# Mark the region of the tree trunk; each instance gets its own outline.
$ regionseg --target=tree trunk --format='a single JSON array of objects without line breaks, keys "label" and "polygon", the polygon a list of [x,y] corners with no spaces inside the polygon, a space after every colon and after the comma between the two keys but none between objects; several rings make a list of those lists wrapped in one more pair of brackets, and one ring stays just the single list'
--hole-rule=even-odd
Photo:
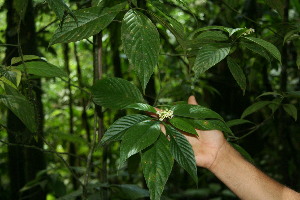
[{"label": "tree trunk", "polygon": [[[28,200],[44,200],[46,194],[39,185],[21,194],[20,189],[28,182],[35,179],[36,175],[40,170],[45,169],[45,162],[43,152],[19,146],[8,146],[8,156],[9,174],[11,189],[10,194],[10,199],[20,199],[20,198]],[[37,55],[37,51],[34,16],[32,2],[33,1],[28,0],[28,4],[24,19],[19,25],[20,18],[14,6],[16,2],[22,0],[6,0],[7,16],[6,43],[17,45],[18,43],[18,36],[17,32],[20,27],[20,43],[23,54]],[[11,143],[16,143],[29,145],[43,148],[43,143],[40,137],[35,141],[34,136],[12,112],[8,111],[7,124],[8,141]],[[21,84],[23,93],[31,93],[32,95],[29,99],[35,106],[37,126],[38,128],[38,135],[43,135],[43,108],[41,100],[41,95],[42,95],[40,79],[30,80],[29,86],[23,82]],[[18,47],[8,46],[6,50],[5,64],[9,65],[11,58],[14,57],[20,56],[18,52],[19,51]]]}]

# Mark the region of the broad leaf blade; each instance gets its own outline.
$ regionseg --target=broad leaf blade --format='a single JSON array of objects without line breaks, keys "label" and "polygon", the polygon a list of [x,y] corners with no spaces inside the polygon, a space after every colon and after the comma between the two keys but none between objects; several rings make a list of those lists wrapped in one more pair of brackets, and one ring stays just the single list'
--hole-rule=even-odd
[{"label": "broad leaf blade", "polygon": [[244,118],[249,115],[261,109],[271,103],[273,102],[269,101],[260,101],[258,102],[257,102],[253,104],[247,108],[246,108],[242,114],[241,118]]},{"label": "broad leaf blade", "polygon": [[11,65],[15,65],[15,64],[28,61],[35,60],[41,60],[41,57],[34,55],[24,55],[21,57],[13,57],[11,60]]},{"label": "broad leaf blade", "polygon": [[227,121],[226,123],[228,127],[237,126],[238,125],[250,123],[248,124],[254,124],[254,123],[248,120],[242,119],[235,119],[233,120]]},{"label": "broad leaf blade", "polygon": [[267,61],[271,62],[271,59],[267,50],[266,50],[262,47],[255,44],[256,43],[241,42],[241,46],[242,46],[248,49],[254,53],[258,54],[265,58]]},{"label": "broad leaf blade", "polygon": [[288,114],[292,117],[293,117],[296,122],[297,120],[297,107],[296,109],[295,105],[291,104],[284,104],[283,107],[287,114]]},{"label": "broad leaf blade", "polygon": [[175,129],[168,125],[166,125],[166,133],[171,136],[170,139],[171,148],[171,152],[176,161],[190,174],[194,181],[198,184],[197,169],[194,153],[194,152],[191,145],[187,140],[184,135]]},{"label": "broad leaf blade", "polygon": [[176,116],[186,117],[198,119],[206,119],[210,118],[214,119],[218,119],[222,121],[224,121],[222,117],[217,113],[208,108],[198,105],[183,104],[179,104],[174,106],[173,107],[172,105],[171,110],[173,110],[173,114]]},{"label": "broad leaf blade", "polygon": [[246,86],[246,78],[244,73],[242,69],[234,60],[229,57],[227,59],[227,63],[230,71],[232,75],[240,87],[243,91],[244,95],[245,94]]},{"label": "broad leaf blade", "polygon": [[46,0],[49,6],[55,13],[60,20],[63,20],[63,18],[65,15],[65,13],[71,13],[71,11],[69,7],[65,4],[63,0]]},{"label": "broad leaf blade", "polygon": [[91,89],[93,95],[93,99],[96,104],[106,107],[106,108],[121,109],[131,104],[136,103],[143,103],[144,101],[142,94],[140,92],[136,86],[130,83],[130,82],[120,78],[105,78],[107,79],[103,79],[96,82]]},{"label": "broad leaf blade", "polygon": [[65,43],[78,41],[89,37],[94,35],[98,33],[109,25],[115,17],[124,7],[127,3],[122,3],[110,8],[105,8],[102,10],[99,9],[99,7],[92,7],[74,11],[74,15],[77,19],[77,23],[74,18],[68,16],[62,25],[62,27],[58,28],[51,39],[50,44],[51,45],[58,43]]},{"label": "broad leaf blade", "polygon": [[27,73],[43,77],[63,77],[67,77],[67,73],[58,67],[49,63],[41,61],[34,61],[30,62],[25,62],[25,68],[23,64],[16,66],[16,69],[23,71],[26,69]]},{"label": "broad leaf blade", "polygon": [[196,58],[193,68],[193,69],[197,76],[203,73],[221,61],[229,54],[230,50],[230,45],[226,44],[216,45],[208,44],[210,45],[205,45],[201,47],[201,48],[198,52]]},{"label": "broad leaf blade", "polygon": [[134,68],[137,75],[141,83],[143,90],[145,90],[147,84],[150,78],[153,73],[154,69],[158,62],[159,51],[160,47],[159,35],[157,29],[147,17],[140,12],[135,10],[129,10],[125,15],[122,24],[122,40],[125,52],[128,58],[130,63]]},{"label": "broad leaf blade", "polygon": [[171,172],[173,164],[173,158],[170,149],[169,143],[165,136],[161,134],[154,144],[145,150],[142,154],[142,158],[141,162],[145,179],[150,192],[150,200],[160,200],[161,195],[163,191],[164,187]]},{"label": "broad leaf blade", "polygon": [[125,107],[125,109],[129,108],[143,111],[154,113],[156,113],[156,112],[155,108],[147,104],[141,103],[134,103],[136,104],[132,104]]},{"label": "broad leaf blade", "polygon": [[174,117],[169,120],[169,121],[172,125],[178,129],[179,129],[186,132],[194,135],[198,135],[194,127],[187,121],[181,118],[175,117]]},{"label": "broad leaf blade", "polygon": [[146,189],[140,188],[140,187],[136,185],[126,184],[122,184],[116,185],[118,184],[113,184],[109,186],[112,191],[112,194],[120,199],[127,199],[131,200],[145,198],[145,197],[149,197],[149,193]]},{"label": "broad leaf blade", "polygon": [[155,142],[159,136],[161,132],[159,123],[156,121],[146,121],[134,125],[125,132],[120,148],[120,166],[131,156],[141,151]]},{"label": "broad leaf blade", "polygon": [[262,47],[268,51],[271,55],[281,63],[281,55],[279,51],[276,46],[275,46],[271,43],[259,38],[249,37],[243,37],[246,39],[253,42],[258,45]]},{"label": "broad leaf blade", "polygon": [[109,128],[105,133],[101,140],[100,144],[108,143],[109,142],[121,140],[126,130],[136,124],[147,120],[150,120],[151,118],[145,115],[135,114],[131,115],[128,115],[121,118],[115,121]]},{"label": "broad leaf blade", "polygon": [[202,130],[219,130],[224,132],[225,134],[226,137],[228,132],[231,136],[234,136],[233,132],[231,130],[227,125],[225,122],[218,120],[194,120],[190,123],[193,123],[194,127],[194,128]]},{"label": "broad leaf blade", "polygon": [[16,115],[24,124],[31,132],[35,132],[37,127],[36,128],[36,123],[34,109],[33,105],[23,96],[21,95],[15,96],[17,95],[0,95],[0,102],[2,103]]}]

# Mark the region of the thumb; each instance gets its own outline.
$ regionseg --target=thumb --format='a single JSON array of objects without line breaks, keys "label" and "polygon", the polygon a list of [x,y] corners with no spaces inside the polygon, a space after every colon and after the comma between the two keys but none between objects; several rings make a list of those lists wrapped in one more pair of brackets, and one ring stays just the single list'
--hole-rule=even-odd
[{"label": "thumb", "polygon": [[190,96],[188,99],[188,104],[197,105],[198,105],[198,104],[196,100],[195,96]]}]

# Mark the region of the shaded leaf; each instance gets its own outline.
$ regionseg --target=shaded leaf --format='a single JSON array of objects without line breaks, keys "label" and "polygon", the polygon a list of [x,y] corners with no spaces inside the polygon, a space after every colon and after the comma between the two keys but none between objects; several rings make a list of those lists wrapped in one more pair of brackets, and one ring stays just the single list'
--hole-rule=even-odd
[{"label": "shaded leaf", "polygon": [[187,121],[181,118],[175,117],[174,117],[169,120],[169,121],[175,128],[176,126],[176,128],[191,134],[198,135],[194,127]]},{"label": "shaded leaf", "polygon": [[230,128],[229,128],[225,122],[218,120],[194,120],[190,123],[193,123],[194,127],[194,128],[202,130],[218,130],[223,131],[223,132],[227,134],[225,135],[226,137],[228,132],[232,136],[234,135]]},{"label": "shaded leaf", "polygon": [[171,172],[173,164],[173,158],[170,149],[169,142],[163,134],[160,134],[160,136],[153,145],[146,149],[142,154],[142,160],[141,162],[145,179],[150,193],[150,200],[160,200],[161,195],[163,191],[164,187]]},{"label": "shaded leaf", "polygon": [[143,111],[154,113],[156,113],[156,112],[155,108],[147,104],[141,103],[134,103],[136,104],[132,104],[125,107],[125,109],[130,108]]},{"label": "shaded leaf", "polygon": [[130,199],[128,200],[138,199],[142,198],[149,197],[149,193],[148,190],[138,187],[140,186],[129,184],[124,184],[116,185],[118,184],[113,184],[109,186],[112,191],[112,194],[117,197],[123,199]]},{"label": "shaded leaf", "polygon": [[230,50],[230,45],[226,44],[222,44],[220,45],[205,45],[201,47],[197,54],[196,59],[194,64],[193,69],[197,76],[203,73],[218,63],[222,60],[229,54]]},{"label": "shaded leaf", "polygon": [[265,58],[267,61],[271,62],[271,59],[268,53],[264,48],[253,43],[241,42],[241,46],[242,46],[248,49],[254,53],[258,54]]},{"label": "shaded leaf", "polygon": [[0,95],[0,102],[2,103],[18,117],[31,132],[35,132],[37,127],[36,128],[36,123],[34,109],[33,105],[23,96],[21,95],[15,96],[17,95]]},{"label": "shaded leaf", "polygon": [[169,109],[173,110],[173,114],[176,116],[188,117],[192,118],[201,119],[213,118],[214,119],[219,119],[223,121],[223,118],[217,113],[208,108],[198,105],[183,104],[180,104],[173,106]]},{"label": "shaded leaf", "polygon": [[124,135],[122,139],[122,142],[120,148],[120,166],[131,156],[141,151],[155,142],[159,136],[161,132],[159,123],[156,121],[146,121],[136,124],[128,129],[127,130]]},{"label": "shaded leaf", "polygon": [[157,65],[160,47],[159,34],[156,28],[148,18],[140,12],[135,10],[129,10],[125,15],[122,24],[122,41],[124,48],[124,50],[128,58],[130,63],[134,68],[137,75],[141,83],[143,90],[145,90],[147,84],[152,74],[153,74],[154,68]]},{"label": "shaded leaf", "polygon": [[293,117],[296,122],[297,120],[297,107],[296,109],[295,105],[291,104],[284,104],[283,107],[287,114],[288,114],[292,117]]},{"label": "shaded leaf", "polygon": [[245,118],[247,116],[257,111],[270,104],[271,103],[273,102],[270,101],[261,101],[257,102],[253,104],[247,108],[246,108],[242,114],[241,118]]},{"label": "shaded leaf", "polygon": [[14,65],[21,62],[24,62],[32,60],[40,60],[41,58],[41,57],[34,55],[23,55],[23,57],[13,57],[11,60],[11,65]]},{"label": "shaded leaf", "polygon": [[122,3],[110,8],[99,9],[99,7],[92,7],[78,10],[73,12],[77,20],[76,23],[75,19],[69,16],[67,17],[61,27],[57,29],[51,39],[50,44],[51,45],[58,43],[65,43],[78,41],[89,37],[94,35],[98,33],[109,25],[115,17],[124,7],[127,3]]},{"label": "shaded leaf", "polygon": [[230,71],[232,75],[240,87],[243,91],[244,95],[245,94],[246,86],[246,78],[244,73],[242,69],[234,60],[229,57],[227,57],[227,63]]},{"label": "shaded leaf", "polygon": [[26,62],[25,64],[25,68],[24,65],[22,64],[15,67],[15,68],[21,71],[25,71],[26,68],[26,70],[28,74],[31,74],[43,77],[60,77],[60,78],[69,76],[67,74],[67,73],[60,68],[56,66],[46,62],[40,61],[34,61],[30,62]]},{"label": "shaded leaf", "polygon": [[246,39],[253,42],[258,45],[262,47],[268,51],[271,55],[281,63],[281,55],[279,51],[276,46],[275,46],[271,43],[259,38],[249,37],[243,37]]},{"label": "shaded leaf", "polygon": [[254,124],[254,123],[248,120],[242,119],[236,119],[228,121],[226,123],[228,127],[230,127],[234,126],[248,123],[253,124]]},{"label": "shaded leaf", "polygon": [[243,157],[251,163],[253,164],[255,163],[252,157],[251,156],[245,149],[238,145],[233,143],[230,143]]},{"label": "shaded leaf", "polygon": [[91,90],[93,95],[93,99],[96,104],[106,107],[106,108],[121,109],[131,104],[138,103],[143,103],[144,101],[142,94],[140,92],[136,86],[130,83],[130,82],[120,78],[106,78],[96,82],[92,87]]},{"label": "shaded leaf", "polygon": [[281,17],[285,16],[284,15],[284,13],[285,1],[283,0],[265,0],[266,4],[270,6],[272,8],[276,10]]},{"label": "shaded leaf", "polygon": [[197,168],[194,153],[194,152],[191,145],[187,140],[184,135],[172,127],[168,125],[166,125],[166,133],[171,136],[170,138],[171,152],[174,158],[179,164],[182,167],[189,173],[195,182],[198,185]]},{"label": "shaded leaf", "polygon": [[105,133],[101,140],[100,144],[108,143],[109,142],[121,140],[126,130],[136,124],[147,120],[150,120],[151,118],[145,115],[135,114],[131,115],[128,115],[121,118],[115,121],[109,128]]},{"label": "shaded leaf", "polygon": [[207,40],[212,41],[210,40],[217,41],[225,41],[229,39],[227,35],[226,35],[220,31],[206,31],[200,34],[195,38],[198,40]]},{"label": "shaded leaf", "polygon": [[46,0],[49,6],[55,13],[60,20],[63,20],[63,18],[65,15],[65,13],[71,13],[71,11],[69,7],[65,4],[63,0]]}]

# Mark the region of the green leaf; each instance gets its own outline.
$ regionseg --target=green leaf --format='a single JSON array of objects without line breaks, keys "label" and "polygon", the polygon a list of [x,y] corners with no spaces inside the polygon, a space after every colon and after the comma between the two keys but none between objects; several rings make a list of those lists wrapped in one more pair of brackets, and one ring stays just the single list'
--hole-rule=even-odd
[{"label": "green leaf", "polygon": [[13,2],[13,6],[15,10],[16,10],[18,15],[19,15],[22,20],[24,20],[24,18],[27,8],[28,4],[28,0],[14,0]]},{"label": "green leaf", "polygon": [[271,103],[273,102],[270,101],[261,101],[257,102],[253,104],[247,108],[246,108],[242,114],[241,118],[245,118],[247,116],[257,111],[270,104]]},{"label": "green leaf", "polygon": [[187,121],[181,118],[175,117],[174,117],[169,120],[169,121],[173,126],[181,130],[191,134],[198,135],[194,127]]},{"label": "green leaf", "polygon": [[262,47],[266,50],[276,59],[281,63],[281,55],[279,51],[276,46],[275,46],[271,43],[259,38],[249,37],[243,37],[246,39],[253,42],[258,45]]},{"label": "green leaf", "polygon": [[98,33],[109,25],[115,17],[124,7],[127,3],[122,3],[110,8],[105,8],[102,10],[97,7],[92,7],[78,10],[73,12],[77,20],[77,22],[70,16],[67,17],[61,27],[58,28],[51,39],[50,44],[51,45],[58,43],[66,43],[78,41],[89,37],[94,35]]},{"label": "green leaf", "polygon": [[280,93],[274,92],[265,92],[260,95],[255,98],[258,99],[261,97],[266,96],[278,96],[283,97]]},{"label": "green leaf", "polygon": [[254,123],[248,120],[242,119],[235,119],[233,120],[227,121],[226,123],[228,127],[230,127],[234,126],[248,123],[252,124]]},{"label": "green leaf", "polygon": [[35,114],[33,105],[23,96],[21,95],[15,96],[17,95],[0,95],[0,102],[2,103],[18,117],[31,132],[35,132],[37,127],[36,126]]},{"label": "green leaf", "polygon": [[60,77],[60,78],[69,76],[67,74],[67,73],[58,67],[49,63],[41,61],[34,61],[30,62],[26,62],[25,64],[25,68],[23,64],[16,66],[15,68],[21,71],[24,71],[26,67],[26,69],[27,73],[43,77]]},{"label": "green leaf", "polygon": [[130,108],[143,111],[154,113],[156,113],[156,112],[155,108],[147,104],[141,103],[135,103],[130,105],[129,105],[124,108],[124,109],[128,109]]},{"label": "green leaf", "polygon": [[149,197],[149,192],[146,190],[136,185],[127,184],[123,184],[117,185],[118,184],[113,184],[109,186],[112,191],[112,193],[113,195],[118,197],[118,199],[127,199],[131,200],[138,199],[142,198]]},{"label": "green leaf", "polygon": [[232,75],[240,87],[243,91],[244,95],[245,94],[246,86],[246,78],[244,73],[242,69],[234,60],[229,57],[227,57],[227,63],[230,71]]},{"label": "green leaf", "polygon": [[230,143],[243,157],[251,163],[253,164],[255,163],[252,157],[251,156],[245,149],[238,145],[233,143]]},{"label": "green leaf", "polygon": [[284,15],[284,13],[285,1],[283,0],[265,0],[266,4],[270,6],[272,8],[276,10],[281,17],[285,16]]},{"label": "green leaf", "polygon": [[65,15],[65,13],[70,13],[72,12],[69,7],[65,4],[63,0],[46,0],[49,6],[55,13],[60,20],[63,20],[63,18]]},{"label": "green leaf", "polygon": [[222,121],[224,121],[222,117],[217,113],[208,108],[198,105],[183,104],[179,104],[174,106],[173,106],[169,109],[172,110],[173,110],[173,114],[176,116],[186,117],[200,119],[208,119],[206,118],[218,119]]},{"label": "green leaf", "polygon": [[[234,136],[233,132],[231,130],[227,125],[225,122],[218,120],[194,120],[190,123],[193,123],[194,127],[194,128],[202,130],[219,130],[225,132],[223,133],[228,133],[233,136]],[[227,136],[226,134],[225,136]]]},{"label": "green leaf", "polygon": [[267,61],[271,62],[271,59],[268,53],[264,48],[253,43],[243,42],[241,42],[241,46],[242,46],[248,49],[254,53],[258,54],[265,58]]},{"label": "green leaf", "polygon": [[160,47],[159,34],[156,28],[148,18],[140,12],[135,10],[129,10],[125,15],[122,24],[122,41],[124,48],[124,50],[128,58],[130,63],[134,68],[137,75],[141,83],[143,90],[145,91],[146,86],[152,74],[153,74],[154,68],[157,65]]},{"label": "green leaf", "polygon": [[285,93],[290,97],[295,97],[300,98],[300,91],[292,91]]},{"label": "green leaf", "polygon": [[23,55],[23,57],[13,57],[11,60],[11,65],[14,65],[18,63],[23,62],[34,60],[41,60],[41,57],[34,55]]},{"label": "green leaf", "polygon": [[91,89],[93,96],[93,101],[98,105],[106,107],[106,108],[121,109],[131,104],[138,103],[143,103],[144,101],[142,94],[140,92],[136,86],[132,84],[128,81],[120,78],[106,78],[96,82],[92,87]]},{"label": "green leaf", "polygon": [[120,148],[120,166],[122,166],[125,161],[131,156],[141,151],[155,142],[159,136],[161,132],[159,123],[156,121],[146,121],[136,124],[127,130],[122,138],[122,142]]},{"label": "green leaf", "polygon": [[197,169],[194,153],[194,152],[191,145],[187,140],[184,135],[169,125],[166,125],[166,133],[170,136],[170,140],[171,152],[174,158],[179,164],[182,167],[189,173],[197,185],[198,184]]},{"label": "green leaf", "polygon": [[100,144],[104,144],[109,142],[121,140],[122,137],[127,129],[138,123],[148,120],[152,119],[151,118],[145,115],[135,114],[131,115],[128,115],[121,118],[115,121],[109,128],[105,133],[100,142]]},{"label": "green leaf", "polygon": [[9,85],[14,88],[17,89],[18,86],[21,80],[22,73],[18,70],[14,69],[10,70],[7,70],[3,69],[5,70],[0,69],[0,82],[4,82],[4,83]]},{"label": "green leaf", "polygon": [[293,117],[296,122],[297,120],[297,107],[296,109],[295,105],[291,104],[284,104],[283,107],[287,114],[288,114],[292,117]]},{"label": "green leaf", "polygon": [[173,158],[170,149],[169,142],[163,134],[160,134],[160,136],[153,145],[146,149],[142,154],[142,158],[141,162],[145,179],[148,187],[150,191],[150,200],[160,200],[161,195],[163,191],[164,187],[171,172],[173,164]]},{"label": "green leaf", "polygon": [[228,36],[223,33],[224,32],[218,31],[206,31],[200,34],[195,38],[198,40],[207,40],[212,41],[210,40],[217,41],[225,41],[229,39]]},{"label": "green leaf", "polygon": [[203,73],[218,63],[222,60],[229,54],[230,50],[230,45],[226,44],[216,45],[208,44],[210,45],[205,45],[201,47],[201,48],[198,52],[196,58],[193,68],[193,69],[197,76]]}]

